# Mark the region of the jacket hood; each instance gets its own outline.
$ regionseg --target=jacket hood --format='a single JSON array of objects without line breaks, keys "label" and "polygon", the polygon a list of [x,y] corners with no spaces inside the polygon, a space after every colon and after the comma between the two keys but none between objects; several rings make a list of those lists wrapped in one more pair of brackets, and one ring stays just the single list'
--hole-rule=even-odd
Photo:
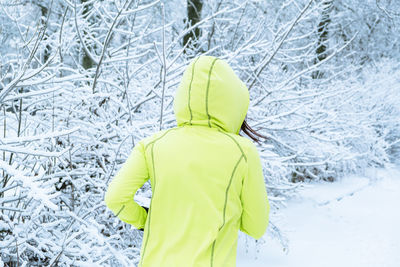
[{"label": "jacket hood", "polygon": [[249,93],[246,86],[225,61],[211,56],[201,56],[194,59],[185,70],[180,84],[176,92],[173,105],[174,112],[178,127],[185,124],[194,125],[202,125],[215,128],[219,128],[227,132],[238,134],[241,126],[246,116],[249,104]]}]

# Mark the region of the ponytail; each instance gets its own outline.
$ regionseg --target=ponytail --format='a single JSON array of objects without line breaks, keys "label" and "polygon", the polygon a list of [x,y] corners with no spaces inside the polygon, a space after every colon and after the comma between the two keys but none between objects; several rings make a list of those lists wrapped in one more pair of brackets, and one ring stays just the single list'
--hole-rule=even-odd
[{"label": "ponytail", "polygon": [[249,137],[254,141],[258,143],[259,145],[260,141],[260,138],[267,139],[268,139],[267,137],[259,133],[255,130],[249,126],[245,118],[241,126],[241,130]]}]

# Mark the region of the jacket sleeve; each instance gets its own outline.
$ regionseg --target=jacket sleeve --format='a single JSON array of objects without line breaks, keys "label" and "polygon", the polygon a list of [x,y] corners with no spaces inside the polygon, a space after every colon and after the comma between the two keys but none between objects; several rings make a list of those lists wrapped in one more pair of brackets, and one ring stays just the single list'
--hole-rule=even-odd
[{"label": "jacket sleeve", "polygon": [[107,207],[121,220],[134,226],[138,229],[144,228],[145,223],[147,216],[146,210],[135,202],[133,198],[137,190],[149,179],[149,175],[144,154],[143,144],[139,141],[131,152],[126,161],[116,174],[116,175],[110,183],[106,192],[104,200]]},{"label": "jacket sleeve", "polygon": [[267,228],[269,221],[269,213],[270,209],[262,168],[260,157],[255,145],[251,144],[250,148],[247,154],[247,165],[248,167],[247,174],[244,178],[242,186],[241,194],[242,212],[240,230],[256,239],[262,238]]}]

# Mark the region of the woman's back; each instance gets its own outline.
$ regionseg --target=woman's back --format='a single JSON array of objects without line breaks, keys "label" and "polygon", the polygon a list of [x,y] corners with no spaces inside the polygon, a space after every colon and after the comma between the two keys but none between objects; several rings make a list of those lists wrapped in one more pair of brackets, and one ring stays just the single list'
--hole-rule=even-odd
[{"label": "woman's back", "polygon": [[[248,91],[227,64],[212,57],[200,57],[193,62],[186,71],[174,100],[174,109],[177,120],[177,127],[161,131],[140,141],[135,147],[126,162],[111,183],[106,195],[106,203],[122,220],[144,229],[140,266],[188,267],[193,266],[236,266],[236,260],[238,229],[256,238],[261,237],[265,231],[268,223],[269,206],[259,156],[256,148],[251,141],[237,134],[246,114],[248,105]],[[148,216],[145,210],[129,199],[137,190],[150,178],[153,193]]]}]

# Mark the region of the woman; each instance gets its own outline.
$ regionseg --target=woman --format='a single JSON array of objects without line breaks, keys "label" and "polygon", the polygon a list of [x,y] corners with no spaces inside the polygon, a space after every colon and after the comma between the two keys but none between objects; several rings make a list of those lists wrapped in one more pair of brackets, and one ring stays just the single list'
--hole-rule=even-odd
[{"label": "woman", "polygon": [[[249,101],[248,89],[225,61],[211,56],[200,56],[191,62],[184,74],[174,100],[174,111],[178,127],[163,130],[138,142],[124,164],[110,184],[105,195],[105,203],[121,220],[134,226],[139,229],[144,228],[144,233],[139,267],[201,267],[205,266],[224,267],[236,266],[236,260],[238,229],[258,240],[265,232],[268,224],[269,207],[260,158],[256,147],[250,140],[239,135],[241,127],[247,134],[251,130],[244,121],[248,109]],[[135,193],[149,178],[152,186],[152,198],[148,212],[133,200]],[[256,140],[254,135],[249,135]]]}]

